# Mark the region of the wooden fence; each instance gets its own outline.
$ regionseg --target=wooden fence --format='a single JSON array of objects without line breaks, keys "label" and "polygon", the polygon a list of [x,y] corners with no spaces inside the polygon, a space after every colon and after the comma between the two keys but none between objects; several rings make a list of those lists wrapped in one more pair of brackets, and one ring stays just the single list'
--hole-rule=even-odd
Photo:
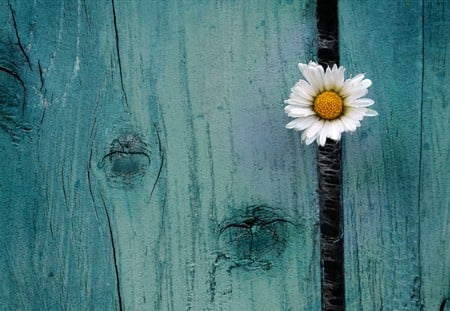
[{"label": "wooden fence", "polygon": [[[301,77],[296,64],[316,58],[315,0],[226,1],[216,0],[122,1],[46,1],[2,0],[0,10],[0,310],[320,310],[320,280],[316,148],[301,144],[299,134],[283,127],[289,121],[282,110],[291,86]],[[450,297],[450,181],[449,166],[450,134],[450,3],[444,0],[390,1],[339,1],[339,30],[340,62],[351,73],[363,72],[374,82],[369,93],[380,116],[364,120],[361,129],[343,140],[346,296],[347,310],[445,310],[445,299]]]}]

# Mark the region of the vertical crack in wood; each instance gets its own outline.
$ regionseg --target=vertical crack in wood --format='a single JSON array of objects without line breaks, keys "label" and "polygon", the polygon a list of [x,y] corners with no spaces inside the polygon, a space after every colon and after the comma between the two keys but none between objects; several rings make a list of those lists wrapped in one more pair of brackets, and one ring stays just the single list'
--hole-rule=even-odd
[{"label": "vertical crack in wood", "polygon": [[[319,189],[320,223],[321,263],[322,278],[321,282],[322,290],[322,310],[345,310],[345,286],[344,263],[344,237],[342,198],[342,184],[341,143],[328,139],[325,145],[318,148],[318,167]],[[318,49],[318,62],[325,68],[339,63],[338,26],[338,9],[337,0],[318,0],[316,9]]]},{"label": "vertical crack in wood", "polygon": [[8,2],[12,19],[18,46],[19,46],[20,50],[24,56],[28,65],[30,70],[33,71],[29,57],[25,51],[25,50],[22,43],[21,42],[18,29],[17,24],[15,17],[15,12],[11,4],[9,3]]},{"label": "vertical crack in wood", "polygon": [[417,215],[418,219],[417,226],[417,251],[418,255],[417,258],[418,262],[417,266],[418,272],[418,277],[414,281],[414,299],[416,304],[418,304],[422,309],[424,304],[422,293],[422,268],[421,231],[421,214],[422,188],[422,182],[424,169],[423,158],[423,152],[424,132],[424,119],[423,106],[424,100],[425,78],[425,11],[424,0],[421,4],[422,10],[421,31],[422,57],[421,80],[421,86],[420,115],[420,128],[418,158],[418,163],[419,169],[417,189],[418,196],[417,197]]},{"label": "vertical crack in wood", "polygon": [[445,311],[446,305],[449,300],[450,302],[450,298],[445,298],[442,302],[440,306],[439,311]]},{"label": "vertical crack in wood", "polygon": [[119,311],[123,311],[123,305],[121,295],[121,288],[120,283],[119,270],[117,260],[117,255],[115,245],[115,241],[112,228],[110,216],[103,196],[100,192],[100,195],[104,209],[107,221],[109,232],[111,244],[115,273],[117,290]]},{"label": "vertical crack in wood", "polygon": [[157,184],[161,176],[162,171],[164,166],[164,153],[161,140],[160,134],[155,124],[153,122],[153,127],[155,130],[156,135],[158,143],[159,154],[161,163],[160,164],[157,174],[150,193],[149,200],[150,201],[152,197],[155,190]]},{"label": "vertical crack in wood", "polygon": [[[102,193],[100,193],[100,196],[107,221],[108,229],[111,245],[116,283],[116,289],[118,297],[118,302],[119,310],[122,311],[123,309],[122,304],[121,291],[119,271],[117,260],[117,255],[111,221],[109,213]],[[96,217],[98,220],[98,213],[95,199],[94,194],[92,189],[91,172],[91,167],[93,152],[93,142],[94,142],[93,138],[96,121],[96,117],[94,120],[94,124],[92,128],[91,137],[90,136],[91,143],[89,156],[87,170],[88,187],[92,202],[95,210]],[[61,176],[64,176],[63,172]]]},{"label": "vertical crack in wood", "polygon": [[115,44],[118,63],[119,69],[120,81],[122,93],[124,97],[125,103],[125,105],[127,109],[129,108],[128,103],[128,101],[124,85],[122,68],[120,52],[119,41],[119,37],[117,24],[117,20],[115,6],[114,0],[111,0],[112,8],[113,19],[115,38]]}]

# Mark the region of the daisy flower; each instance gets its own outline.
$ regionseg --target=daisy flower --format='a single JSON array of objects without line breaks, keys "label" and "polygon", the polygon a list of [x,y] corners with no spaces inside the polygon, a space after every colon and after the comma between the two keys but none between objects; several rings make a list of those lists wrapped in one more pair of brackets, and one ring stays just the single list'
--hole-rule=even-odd
[{"label": "daisy flower", "polygon": [[324,147],[327,137],[338,142],[343,132],[355,131],[360,125],[360,121],[366,116],[378,116],[377,112],[366,107],[373,105],[374,101],[368,98],[362,98],[368,93],[368,89],[372,83],[370,79],[364,79],[364,74],[359,74],[354,77],[344,81],[344,67],[334,65],[330,70],[329,66],[325,71],[322,66],[314,62],[307,64],[300,63],[299,68],[306,80],[300,79],[291,90],[290,98],[284,101],[287,105],[284,109],[288,116],[296,118],[287,124],[286,128],[300,131],[305,130],[302,134],[302,140],[308,145],[315,141],[320,145]]}]

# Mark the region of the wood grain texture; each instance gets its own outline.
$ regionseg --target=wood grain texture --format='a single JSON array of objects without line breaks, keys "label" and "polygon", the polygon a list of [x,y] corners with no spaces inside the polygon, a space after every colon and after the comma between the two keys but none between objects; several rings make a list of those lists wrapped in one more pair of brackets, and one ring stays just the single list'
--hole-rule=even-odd
[{"label": "wood grain texture", "polygon": [[420,1],[403,2],[371,1],[344,1],[339,5],[340,19],[340,46],[341,64],[346,67],[349,74],[363,73],[374,82],[368,95],[376,101],[374,108],[380,113],[378,117],[365,119],[361,128],[353,135],[346,135],[344,146],[344,175],[345,241],[347,308],[351,310],[420,310],[422,306],[421,295],[421,262],[419,254],[420,240],[420,208],[419,199],[420,153],[422,89],[422,9]]},{"label": "wood grain texture", "polygon": [[445,164],[449,158],[448,122],[449,118],[448,95],[448,7],[445,1],[425,1],[423,8],[421,1],[402,2],[344,1],[340,4],[341,64],[348,66],[350,73],[365,72],[373,82],[369,95],[377,101],[375,108],[380,114],[378,118],[365,121],[361,129],[354,135],[348,135],[345,140],[344,185],[344,199],[346,226],[346,271],[347,303],[349,310],[438,310],[441,303],[449,294],[449,220],[448,169]]},{"label": "wood grain texture", "polygon": [[[0,3],[0,239],[0,310],[319,310],[320,302],[317,183],[315,149],[300,144],[299,134],[284,130],[283,101],[299,75],[295,64],[315,57],[315,1],[73,1],[44,3],[18,0]],[[355,134],[346,136],[343,143],[347,310],[436,310],[450,294],[449,131],[449,5],[444,1],[407,2],[341,1],[339,10],[341,63],[353,74],[363,71],[374,83],[369,92],[381,116],[367,119]]]},{"label": "wood grain texture", "polygon": [[313,1],[79,1],[58,2],[3,1],[0,8],[2,101],[0,142],[3,149],[1,155],[0,196],[0,310],[81,310],[316,310],[320,308],[320,290],[315,151],[300,144],[299,135],[284,129],[283,101],[299,75],[296,63],[312,58],[315,50],[315,7]]},{"label": "wood grain texture", "polygon": [[[420,246],[422,293],[422,299],[426,310],[438,310],[444,301],[450,297],[450,171],[448,164],[450,159],[450,92],[449,88],[450,82],[449,66],[450,62],[450,35],[448,31],[450,27],[450,4],[446,1],[429,1],[424,3],[424,64],[423,87],[422,120],[421,126],[422,130],[420,209]],[[450,301],[447,301],[445,310],[450,310]]]}]

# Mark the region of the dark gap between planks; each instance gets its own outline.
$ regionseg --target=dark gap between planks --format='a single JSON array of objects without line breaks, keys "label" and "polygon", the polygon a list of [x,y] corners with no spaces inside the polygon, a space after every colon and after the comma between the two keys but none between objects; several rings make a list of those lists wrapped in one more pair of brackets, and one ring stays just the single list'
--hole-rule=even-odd
[{"label": "dark gap between planks", "polygon": [[[345,310],[344,246],[343,212],[342,203],[342,183],[341,142],[336,142],[327,138],[326,145],[318,148],[318,164],[320,221],[321,277],[322,310]],[[316,14],[317,20],[318,62],[325,68],[339,63],[338,38],[338,9],[337,0],[317,0]]]}]

